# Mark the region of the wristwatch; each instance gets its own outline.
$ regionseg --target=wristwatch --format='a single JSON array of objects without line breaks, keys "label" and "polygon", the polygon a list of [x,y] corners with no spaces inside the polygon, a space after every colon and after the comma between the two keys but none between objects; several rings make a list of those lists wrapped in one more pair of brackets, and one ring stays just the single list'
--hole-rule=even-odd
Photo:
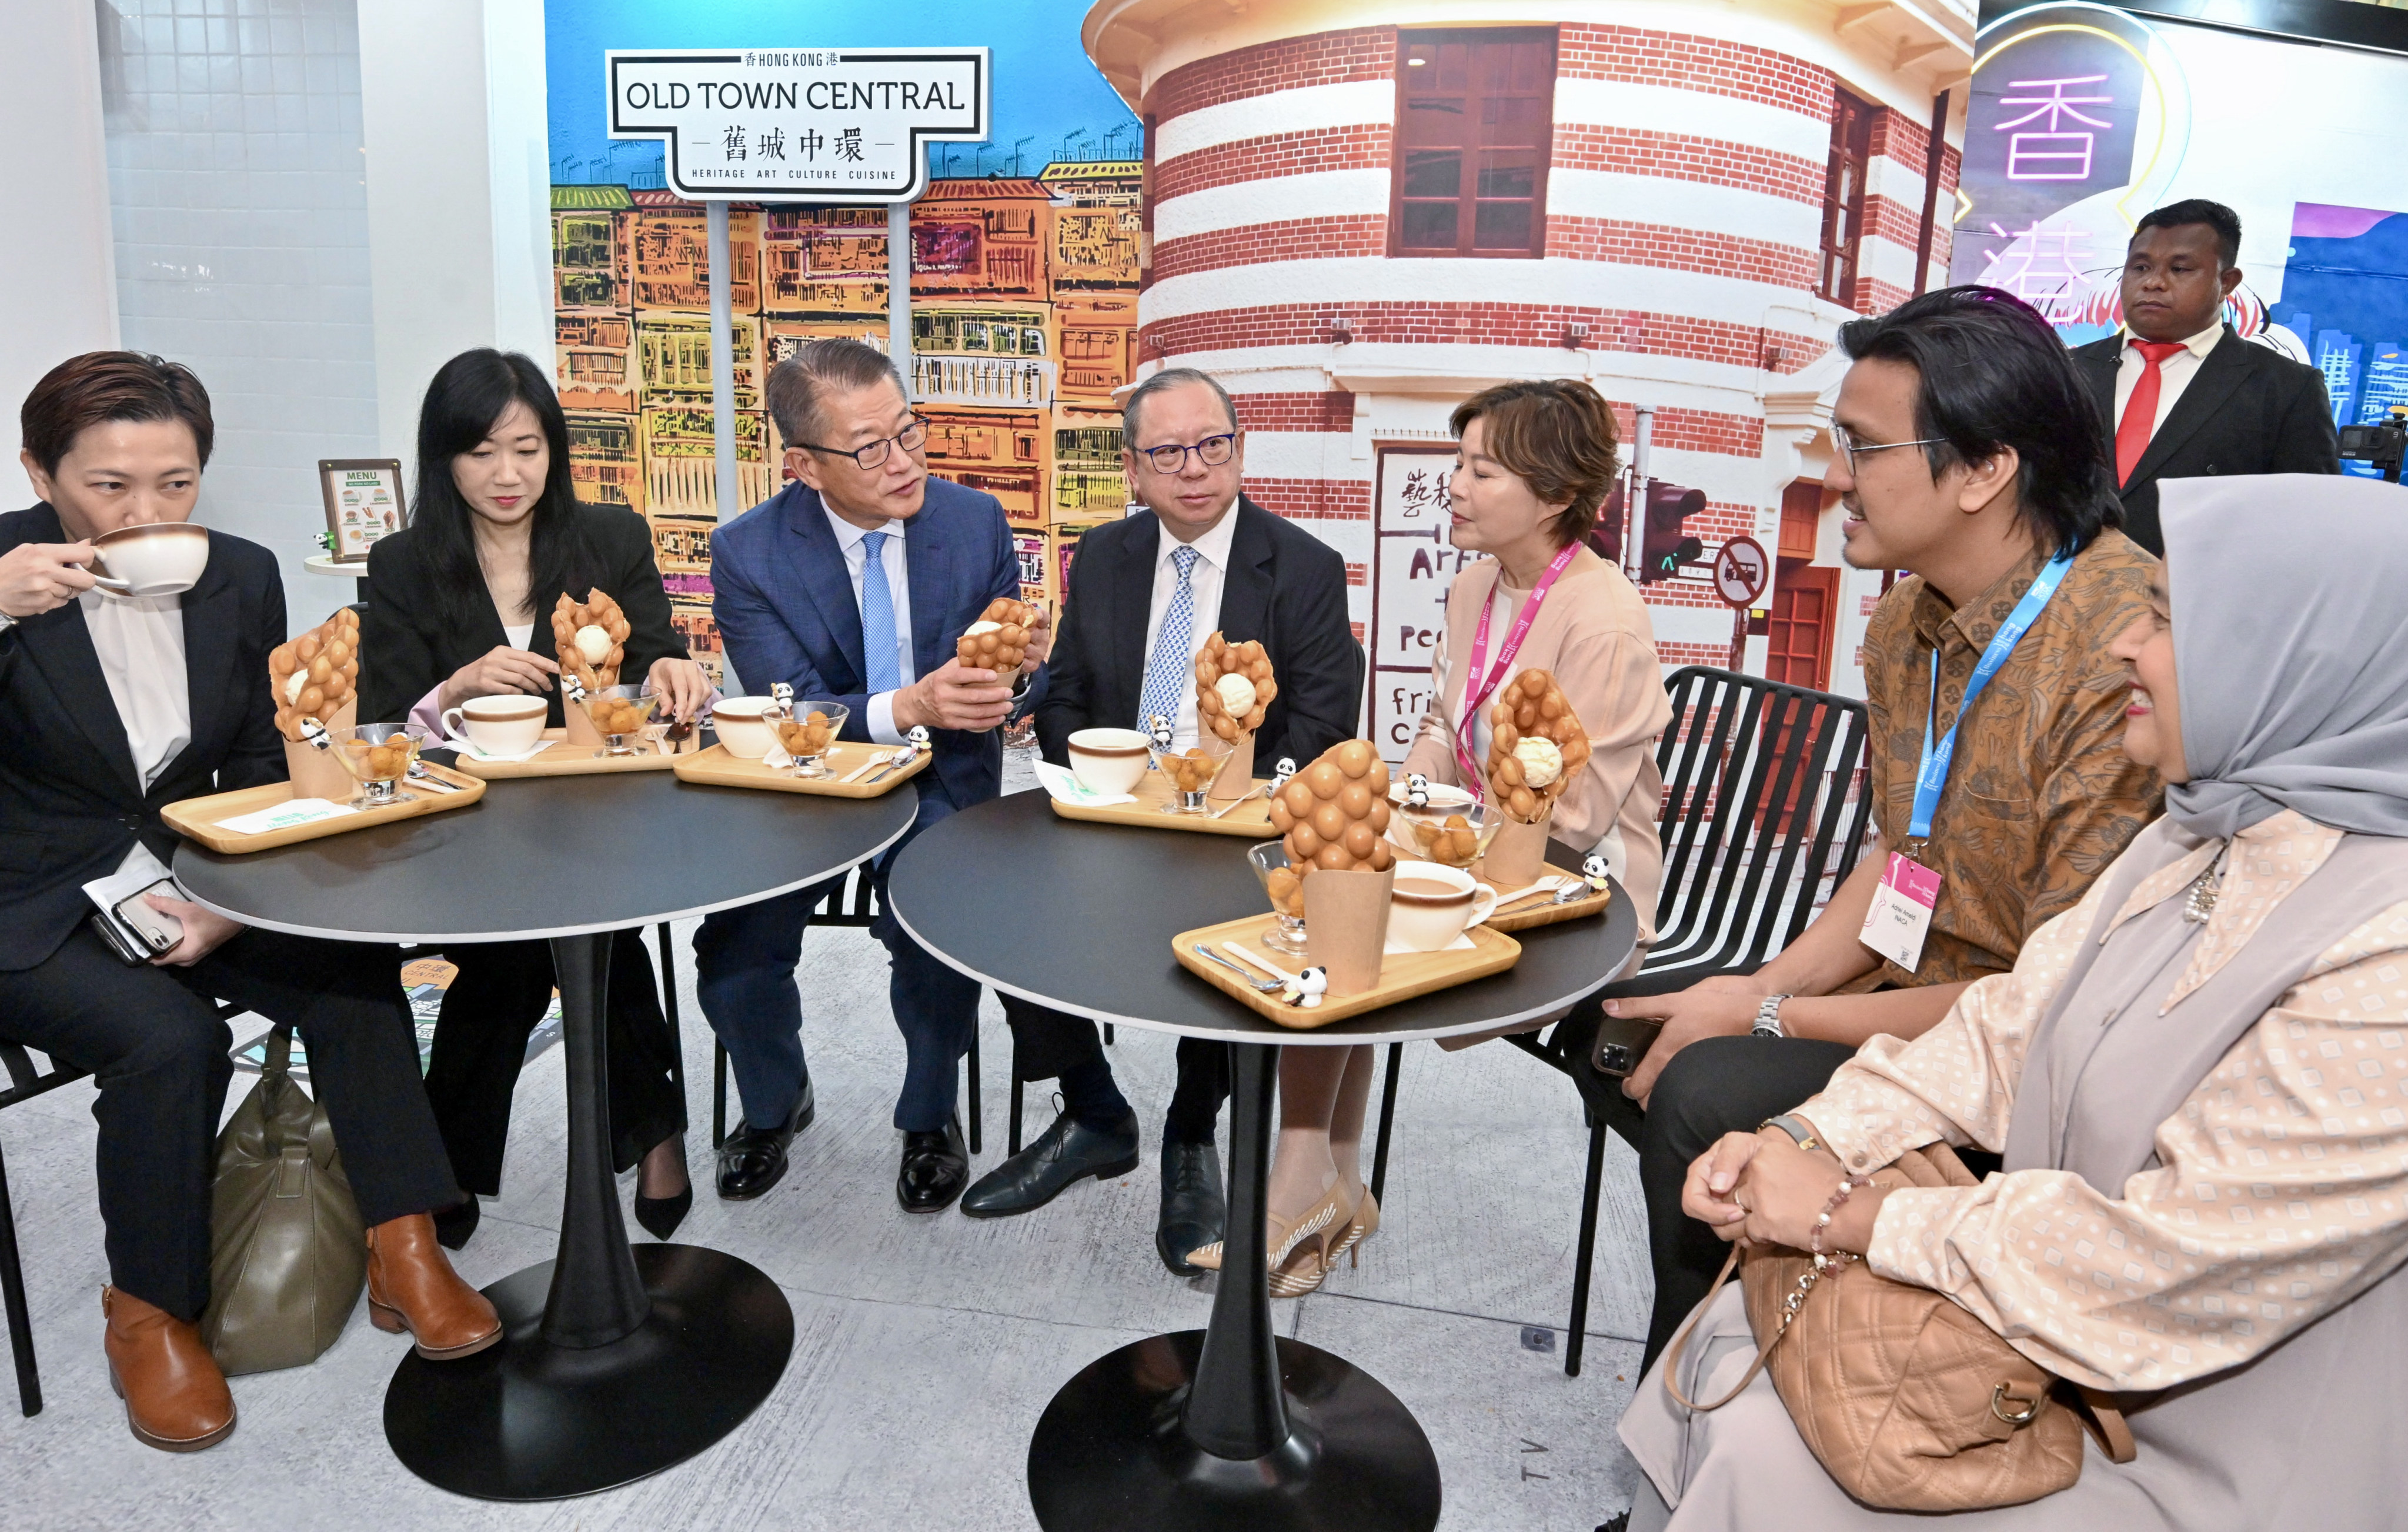
[{"label": "wristwatch", "polygon": [[1778,1128],[1790,1136],[1800,1149],[1811,1151],[1823,1147],[1821,1141],[1809,1124],[1794,1114],[1784,1113],[1766,1120],[1759,1124],[1757,1132],[1769,1128]]},{"label": "wristwatch", "polygon": [[1777,1038],[1786,1037],[1779,1020],[1779,1007],[1792,995],[1785,994],[1777,994],[1767,996],[1760,1004],[1750,1032],[1752,1036]]}]

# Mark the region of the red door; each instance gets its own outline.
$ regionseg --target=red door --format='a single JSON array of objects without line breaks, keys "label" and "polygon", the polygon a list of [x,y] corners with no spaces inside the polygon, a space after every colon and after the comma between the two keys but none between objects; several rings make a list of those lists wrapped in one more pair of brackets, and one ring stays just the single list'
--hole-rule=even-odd
[{"label": "red door", "polygon": [[1815,690],[1828,690],[1830,654],[1838,594],[1838,569],[1784,558],[1780,563],[1767,626],[1769,642],[1765,674],[1769,680]]}]

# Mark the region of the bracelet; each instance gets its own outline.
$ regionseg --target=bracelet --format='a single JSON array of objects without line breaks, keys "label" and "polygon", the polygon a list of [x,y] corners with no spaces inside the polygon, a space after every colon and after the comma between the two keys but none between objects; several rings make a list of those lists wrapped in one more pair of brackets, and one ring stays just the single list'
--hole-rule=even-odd
[{"label": "bracelet", "polygon": [[1856,1189],[1870,1183],[1866,1177],[1851,1175],[1843,1178],[1810,1227],[1810,1253],[1818,1270],[1834,1261],[1850,1258],[1846,1252],[1836,1256],[1827,1255],[1823,1248],[1823,1235],[1837,1212]]}]

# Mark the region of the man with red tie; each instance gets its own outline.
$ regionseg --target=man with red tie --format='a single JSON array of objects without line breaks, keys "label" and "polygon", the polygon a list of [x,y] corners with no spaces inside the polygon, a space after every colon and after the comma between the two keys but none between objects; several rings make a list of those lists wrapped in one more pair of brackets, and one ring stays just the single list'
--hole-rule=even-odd
[{"label": "man with red tie", "polygon": [[2228,474],[2339,473],[2337,428],[2320,372],[2266,347],[2243,341],[2220,316],[2224,302],[2239,284],[2240,220],[2230,208],[2208,200],[2188,199],[2152,211],[2141,220],[2129,242],[2121,282],[2123,333],[2076,349],[2074,356],[2099,404],[2110,440],[2128,537],[2162,557],[2157,487],[2161,480]]}]

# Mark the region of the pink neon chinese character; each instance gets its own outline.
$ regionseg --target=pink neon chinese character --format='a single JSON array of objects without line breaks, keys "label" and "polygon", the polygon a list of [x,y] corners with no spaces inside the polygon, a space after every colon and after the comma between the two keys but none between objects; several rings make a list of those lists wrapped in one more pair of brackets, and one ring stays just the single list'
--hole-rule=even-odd
[{"label": "pink neon chinese character", "polygon": [[2110,122],[2086,115],[2077,108],[2084,105],[2112,105],[2111,94],[2068,95],[2067,88],[2102,83],[2106,75],[2051,79],[2009,81],[2009,91],[2047,90],[2047,94],[2001,96],[2000,106],[2030,107],[2023,116],[1996,124],[1994,131],[2005,132],[2045,118],[2045,123],[2033,131],[2014,133],[2009,142],[2007,178],[2011,180],[2085,180],[2090,177],[2096,133],[2065,127],[2066,118],[2098,130],[2113,126]]}]

